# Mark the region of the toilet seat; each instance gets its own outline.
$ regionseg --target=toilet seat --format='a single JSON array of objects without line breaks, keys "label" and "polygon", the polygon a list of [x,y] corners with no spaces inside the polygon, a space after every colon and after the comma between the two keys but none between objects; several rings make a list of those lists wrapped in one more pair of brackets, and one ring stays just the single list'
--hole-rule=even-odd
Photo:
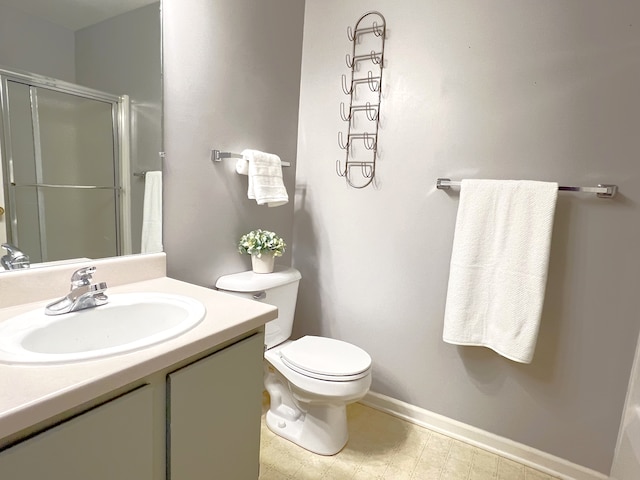
[{"label": "toilet seat", "polygon": [[371,357],[362,349],[349,343],[330,338],[311,336],[305,336],[300,339],[290,343],[279,351],[280,358],[287,367],[301,374],[316,379],[332,381],[353,381],[364,377],[369,374],[371,363]]}]

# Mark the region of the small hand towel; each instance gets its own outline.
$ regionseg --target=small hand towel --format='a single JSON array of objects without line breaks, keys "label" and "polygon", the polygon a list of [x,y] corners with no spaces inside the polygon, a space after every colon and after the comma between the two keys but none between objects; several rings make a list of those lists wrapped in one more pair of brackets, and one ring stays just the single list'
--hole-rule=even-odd
[{"label": "small hand towel", "polygon": [[143,216],[141,240],[141,253],[155,253],[162,252],[163,248],[162,243],[162,171],[150,171],[145,173],[145,187],[143,205]]},{"label": "small hand towel", "polygon": [[236,171],[242,175],[246,171],[248,175],[248,190],[247,194],[249,199],[255,199],[258,205],[262,205],[266,204],[270,207],[274,207],[286,204],[288,201],[288,195],[283,182],[281,160],[277,155],[267,153],[255,150],[245,150],[242,152],[243,158],[236,163]]},{"label": "small hand towel", "polygon": [[249,171],[249,167],[248,154],[245,155],[245,152],[249,152],[246,150],[242,152],[243,157],[237,160],[236,165],[236,172],[239,174],[244,175],[248,175]]},{"label": "small hand towel", "polygon": [[445,312],[443,340],[451,344],[485,346],[514,361],[524,363],[531,363],[536,344],[545,292],[553,221],[558,189],[557,183],[529,181],[463,180],[461,184],[460,201],[456,222]]}]

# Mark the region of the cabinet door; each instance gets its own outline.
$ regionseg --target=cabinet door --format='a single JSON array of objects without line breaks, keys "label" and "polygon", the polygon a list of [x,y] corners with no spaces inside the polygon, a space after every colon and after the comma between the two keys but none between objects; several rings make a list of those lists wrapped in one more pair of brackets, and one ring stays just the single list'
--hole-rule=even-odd
[{"label": "cabinet door", "polygon": [[145,386],[71,419],[0,452],[0,480],[115,480],[152,480],[153,445],[152,388]]},{"label": "cabinet door", "polygon": [[264,337],[262,333],[243,340],[173,373],[168,376],[169,420],[169,472],[171,480],[257,480],[259,473],[261,395],[263,388],[263,351]]}]

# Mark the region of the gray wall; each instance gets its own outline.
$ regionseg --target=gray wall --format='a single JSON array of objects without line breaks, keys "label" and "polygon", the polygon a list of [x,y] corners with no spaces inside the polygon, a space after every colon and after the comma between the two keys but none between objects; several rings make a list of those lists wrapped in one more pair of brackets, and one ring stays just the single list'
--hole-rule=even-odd
[{"label": "gray wall", "polygon": [[52,77],[71,82],[75,82],[74,45],[74,32],[51,23],[23,13],[10,7],[0,6],[0,66],[12,69],[17,69]]},{"label": "gray wall", "polygon": [[[239,0],[231,2],[223,0],[164,0],[163,5],[164,66],[164,127],[165,131],[164,222],[163,242],[166,251],[170,276],[210,287],[220,275],[250,269],[250,259],[237,253],[236,244],[241,235],[255,228],[264,228],[276,231],[292,244],[292,228],[298,104],[304,2],[297,0]],[[234,152],[252,148],[278,154],[282,160],[291,162],[292,167],[284,169],[285,181],[291,201],[284,206],[272,208],[256,205],[255,201],[247,199],[247,177],[236,175],[233,159],[215,165],[208,159],[212,148]],[[292,260],[288,251],[280,262],[288,263]]]},{"label": "gray wall", "polygon": [[[309,0],[306,6],[299,125],[297,119],[302,2],[290,0],[228,2],[197,0],[165,0],[165,243],[171,276],[210,286],[219,275],[248,268],[250,260],[234,252],[238,236],[259,226],[279,231],[293,245],[293,262],[303,273],[296,327],[297,335],[317,333],[347,340],[366,348],[374,359],[374,390],[604,472],[609,471],[639,328],[637,314],[640,309],[636,275],[640,268],[638,211],[640,172],[637,166],[640,63],[636,62],[640,40],[640,6],[628,1],[611,5],[596,1],[531,2],[498,0],[487,2],[420,2]],[[587,195],[562,193],[558,203],[545,308],[535,358],[531,365],[516,364],[484,349],[446,345],[441,340],[449,261],[458,197],[434,189],[438,176],[455,178],[530,178],[579,185],[616,182],[622,189],[618,199],[606,201]],[[351,50],[344,31],[364,12],[376,8],[386,15],[389,27],[380,145],[379,186],[361,191],[348,188],[335,174],[334,161],[343,156],[334,139],[345,123],[339,119],[340,75],[347,72],[343,55]],[[271,210],[246,199],[246,178],[235,175],[232,160],[213,166],[209,161],[209,148],[237,151],[249,147],[271,151],[298,165],[293,243],[291,239],[291,204]],[[284,169],[290,196],[294,194],[293,169]],[[298,153],[293,139],[298,127]]]},{"label": "gray wall", "polygon": [[[77,83],[118,95],[127,94],[131,101],[131,171],[161,170],[162,166],[158,154],[162,147],[161,128],[162,109],[161,64],[160,46],[161,39],[159,3],[154,3],[80,30],[76,32],[76,73]],[[131,188],[133,252],[140,252],[144,188],[144,178],[131,176]]]},{"label": "gray wall", "polygon": [[[640,227],[640,169],[638,165],[640,112],[640,2],[488,0],[459,2],[370,0],[307,0],[305,17],[293,262],[303,275],[295,328],[295,334],[320,334],[350,341],[366,349],[374,359],[373,390],[514,440],[602,472],[609,472],[639,329],[640,296],[638,290]],[[590,194],[560,193],[557,207],[545,306],[535,357],[531,365],[516,364],[482,347],[456,347],[442,342],[443,315],[458,194],[435,190],[436,178],[519,178],[557,181],[566,185],[619,184],[621,194],[614,200],[601,200]],[[336,144],[337,131],[347,131],[339,115],[339,102],[349,99],[341,92],[340,75],[348,73],[343,56],[352,50],[345,31],[365,11],[378,9],[387,17],[388,29],[377,189],[354,190],[335,174],[335,161],[344,155]]]}]

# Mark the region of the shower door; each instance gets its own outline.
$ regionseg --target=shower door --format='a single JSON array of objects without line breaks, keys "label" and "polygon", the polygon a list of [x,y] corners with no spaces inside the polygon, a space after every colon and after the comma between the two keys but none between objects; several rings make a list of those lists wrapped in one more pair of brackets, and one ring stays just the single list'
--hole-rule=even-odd
[{"label": "shower door", "polygon": [[3,78],[3,121],[4,125],[5,189],[8,193],[7,223],[9,241],[28,254],[32,263],[82,257],[103,258],[121,254],[120,225],[120,200],[117,119],[119,105],[117,99],[100,99],[78,92],[71,92]]}]

